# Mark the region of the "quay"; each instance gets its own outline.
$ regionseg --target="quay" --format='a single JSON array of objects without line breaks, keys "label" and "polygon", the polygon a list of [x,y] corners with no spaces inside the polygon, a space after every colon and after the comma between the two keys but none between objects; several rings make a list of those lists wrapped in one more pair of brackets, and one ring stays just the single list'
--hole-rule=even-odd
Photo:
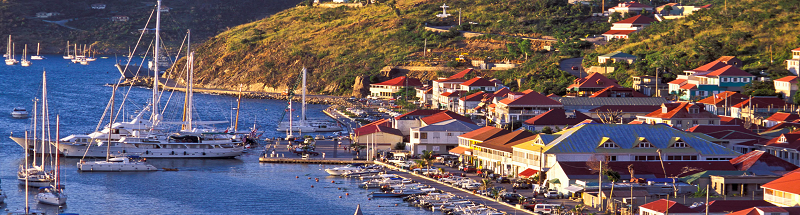
[{"label": "quay", "polygon": [[372,161],[360,160],[345,160],[323,159],[316,159],[312,158],[308,159],[296,158],[288,158],[266,157],[261,156],[259,159],[260,162],[269,163],[289,163],[322,164],[342,164],[361,163],[365,163],[372,164]]}]

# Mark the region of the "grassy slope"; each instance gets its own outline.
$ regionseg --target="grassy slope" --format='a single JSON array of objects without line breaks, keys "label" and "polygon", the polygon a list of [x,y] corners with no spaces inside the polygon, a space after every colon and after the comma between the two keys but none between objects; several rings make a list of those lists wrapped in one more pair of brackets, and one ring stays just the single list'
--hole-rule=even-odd
[{"label": "grassy slope", "polygon": [[[458,8],[462,8],[463,23],[472,22],[480,23],[476,25],[465,24],[461,27],[465,30],[524,36],[551,35],[555,32],[566,32],[567,36],[601,32],[606,24],[597,25],[580,21],[591,9],[581,5],[573,6],[557,0],[527,1],[476,0],[453,2],[447,2],[454,17],[443,20],[433,16],[441,11],[442,1],[399,0],[379,3],[360,8],[330,8],[298,7],[287,10],[262,20],[236,27],[213,38],[198,49],[196,76],[198,81],[207,87],[235,89],[240,82],[249,85],[251,90],[258,90],[264,87],[281,88],[296,76],[303,66],[315,68],[308,82],[312,92],[341,95],[349,93],[356,76],[365,75],[377,75],[381,68],[388,65],[406,65],[445,59],[464,51],[460,48],[465,42],[502,40],[514,46],[520,41],[502,37],[467,39],[446,33],[438,34],[422,30],[425,23],[432,25],[450,25],[456,23]],[[569,79],[554,66],[559,57],[540,54],[529,49],[530,59],[521,69],[495,73],[507,83],[521,77],[532,81],[523,87],[553,88]],[[513,53],[503,48],[470,53],[474,60],[482,58],[524,60],[524,55],[517,51]],[[421,57],[420,53],[426,38],[428,47],[451,55]],[[558,84],[547,87],[536,83],[543,79],[557,79]]]},{"label": "grassy slope", "polygon": [[686,18],[664,22],[652,25],[641,32],[635,34],[628,40],[614,42],[597,49],[595,53],[589,54],[585,60],[589,64],[596,64],[596,56],[614,51],[621,51],[637,55],[645,60],[614,74],[619,80],[626,81],[630,75],[654,74],[656,67],[666,68],[672,74],[681,74],[683,70],[692,69],[716,59],[721,56],[736,56],[745,62],[744,69],[755,74],[763,70],[775,79],[785,75],[785,60],[791,57],[790,50],[800,46],[800,32],[798,25],[800,14],[796,13],[798,5],[789,1],[769,1],[747,0],[728,3],[727,13],[723,0],[705,1],[716,5],[712,9],[698,12]]}]

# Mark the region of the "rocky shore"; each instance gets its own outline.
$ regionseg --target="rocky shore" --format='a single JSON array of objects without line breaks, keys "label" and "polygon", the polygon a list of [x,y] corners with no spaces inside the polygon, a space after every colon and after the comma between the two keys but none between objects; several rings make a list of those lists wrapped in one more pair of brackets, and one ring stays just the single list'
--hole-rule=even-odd
[{"label": "rocky shore", "polygon": [[[315,104],[336,105],[347,106],[349,107],[357,105],[355,102],[350,101],[346,98],[342,97],[325,95],[307,95],[306,100],[307,104]],[[264,92],[242,91],[240,95],[244,98],[259,99],[285,100],[289,99],[287,95],[283,95],[280,93]],[[138,86],[151,88],[153,81],[152,77],[137,77],[124,80],[119,86]],[[212,89],[200,88],[194,88],[192,92],[199,93],[232,96],[238,96],[240,92],[231,90]],[[159,87],[163,89],[184,92],[187,90],[183,85],[179,84],[172,80],[161,78]],[[302,99],[300,95],[294,95],[291,99],[298,102]]]}]

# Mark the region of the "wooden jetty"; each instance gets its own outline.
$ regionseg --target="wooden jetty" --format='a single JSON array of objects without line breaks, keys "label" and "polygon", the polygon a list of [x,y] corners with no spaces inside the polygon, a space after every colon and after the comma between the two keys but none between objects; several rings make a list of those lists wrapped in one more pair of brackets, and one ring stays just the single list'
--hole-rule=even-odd
[{"label": "wooden jetty", "polygon": [[318,164],[339,164],[362,163],[373,163],[372,161],[360,160],[356,160],[334,159],[312,159],[314,158],[308,159],[297,158],[271,157],[266,157],[262,156],[258,158],[260,162],[271,163],[295,163]]}]

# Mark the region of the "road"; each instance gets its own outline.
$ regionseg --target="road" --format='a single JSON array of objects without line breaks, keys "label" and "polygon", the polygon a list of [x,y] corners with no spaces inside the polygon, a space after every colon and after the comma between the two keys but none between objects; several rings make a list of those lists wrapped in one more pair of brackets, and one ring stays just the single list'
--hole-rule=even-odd
[{"label": "road", "polygon": [[65,24],[73,19],[65,19],[63,20],[54,21],[42,20],[42,21],[59,25],[66,28],[73,29],[71,30],[86,31],[81,29],[80,29],[69,26],[68,26]]},{"label": "road", "polygon": [[[560,69],[569,73],[577,77],[584,77],[588,76],[581,64],[583,60],[583,58],[569,58],[571,59],[562,60],[560,63]],[[577,70],[573,70],[572,67],[576,67],[579,69]]]}]

